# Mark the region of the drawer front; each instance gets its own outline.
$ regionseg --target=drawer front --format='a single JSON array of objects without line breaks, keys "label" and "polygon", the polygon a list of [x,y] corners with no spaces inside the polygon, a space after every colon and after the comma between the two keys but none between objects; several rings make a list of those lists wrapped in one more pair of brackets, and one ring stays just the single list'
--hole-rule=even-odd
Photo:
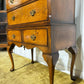
[{"label": "drawer front", "polygon": [[21,4],[27,1],[30,1],[28,0],[6,0],[7,9],[9,9]]},{"label": "drawer front", "polygon": [[8,31],[7,36],[8,36],[8,40],[13,41],[21,42],[21,32],[20,31],[16,31],[12,30],[14,31]]},{"label": "drawer front", "polygon": [[24,23],[33,22],[47,20],[47,14],[48,16],[47,11],[47,0],[41,0],[37,1],[22,7],[17,9],[13,11],[8,13],[8,24],[11,25],[19,24]]},{"label": "drawer front", "polygon": [[39,29],[37,30],[24,30],[23,33],[23,39],[25,43],[29,43],[34,44],[47,46],[47,29]]}]

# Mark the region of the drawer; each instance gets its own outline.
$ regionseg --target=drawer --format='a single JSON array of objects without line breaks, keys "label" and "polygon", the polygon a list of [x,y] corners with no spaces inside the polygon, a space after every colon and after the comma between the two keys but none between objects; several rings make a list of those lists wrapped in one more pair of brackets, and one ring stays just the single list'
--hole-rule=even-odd
[{"label": "drawer", "polygon": [[47,20],[47,14],[48,16],[47,11],[47,0],[41,0],[37,1],[22,7],[17,9],[13,11],[8,13],[8,24],[11,25],[20,24],[24,23],[33,22]]},{"label": "drawer", "polygon": [[8,36],[8,40],[13,41],[21,42],[21,32],[20,31],[12,30],[10,31],[8,31],[7,36]]},{"label": "drawer", "polygon": [[39,29],[37,30],[24,30],[23,33],[23,39],[25,43],[29,43],[34,44],[47,46],[47,29]]},{"label": "drawer", "polygon": [[9,9],[19,5],[27,1],[31,1],[29,0],[6,0],[7,9]]}]

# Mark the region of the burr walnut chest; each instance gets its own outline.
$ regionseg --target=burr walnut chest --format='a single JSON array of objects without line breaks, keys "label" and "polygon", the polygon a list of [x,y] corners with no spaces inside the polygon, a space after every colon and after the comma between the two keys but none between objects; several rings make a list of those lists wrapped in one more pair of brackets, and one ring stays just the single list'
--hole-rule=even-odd
[{"label": "burr walnut chest", "polygon": [[53,84],[54,75],[54,71],[55,65],[59,57],[59,55],[58,51],[61,50],[67,49],[71,52],[72,56],[71,68],[70,72],[71,79],[74,80],[77,78],[73,77],[73,69],[76,56],[76,52],[75,37],[75,0],[6,0],[7,11],[8,23],[7,33],[8,47],[8,52],[11,60],[12,66],[11,71],[14,71],[14,64],[12,55],[12,51],[15,45],[20,46],[18,47],[24,46],[28,49],[31,49],[32,53],[32,63],[34,63],[33,58],[33,48],[36,47],[40,49],[43,53],[43,57],[46,62],[47,62],[49,69],[50,84]]}]

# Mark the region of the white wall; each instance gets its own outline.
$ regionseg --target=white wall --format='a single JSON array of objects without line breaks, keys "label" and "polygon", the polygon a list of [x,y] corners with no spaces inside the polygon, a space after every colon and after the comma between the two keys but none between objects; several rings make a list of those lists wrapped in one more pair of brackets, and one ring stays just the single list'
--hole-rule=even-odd
[{"label": "white wall", "polygon": [[[26,49],[26,47],[24,50],[24,46],[22,47],[18,47],[16,45],[13,51],[15,53],[24,57],[31,59],[31,50],[30,49]],[[35,61],[36,59],[36,48],[34,48],[34,53],[33,51],[34,59]]]},{"label": "white wall", "polygon": [[[76,38],[77,42],[76,40],[77,44],[78,50],[76,61],[75,60],[74,74],[77,74],[75,75],[83,79],[84,79],[84,61],[83,63],[84,59],[84,43],[83,45],[84,41],[84,27],[83,29],[84,25],[84,0],[76,0],[76,16],[75,14],[76,21],[76,25],[77,23],[76,27],[76,31],[77,29],[76,34]],[[70,53],[68,52],[67,54],[66,51],[62,50],[64,51],[59,51],[60,57],[59,55],[59,59],[57,63],[56,68],[57,69],[61,71],[65,72],[69,74],[70,72],[71,57],[72,57]],[[31,59],[31,50],[26,50],[28,49],[25,50],[22,48],[15,47],[14,52],[22,56],[24,56]],[[46,62],[43,60],[42,53],[39,49],[35,48],[34,51],[34,59],[41,63],[46,65]]]}]

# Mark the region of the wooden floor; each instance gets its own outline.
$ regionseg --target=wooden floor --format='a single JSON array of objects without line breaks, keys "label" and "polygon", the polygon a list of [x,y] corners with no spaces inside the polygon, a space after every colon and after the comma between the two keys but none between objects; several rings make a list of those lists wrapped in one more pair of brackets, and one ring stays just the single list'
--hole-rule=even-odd
[{"label": "wooden floor", "polygon": [[[7,52],[5,51],[0,51],[0,84],[49,84],[49,79],[48,75],[49,77],[48,71],[48,67],[45,66],[41,64],[36,62],[35,64],[31,64],[30,62],[32,61],[26,58],[22,57],[21,57],[15,54],[13,54],[14,57],[16,70],[14,72],[10,72],[9,70],[11,66],[10,60]],[[70,76],[62,72],[56,70],[55,73],[55,77],[54,81],[55,80],[54,84],[84,84],[84,81],[80,79],[76,79],[78,80],[74,82],[75,81],[70,80]]]}]

